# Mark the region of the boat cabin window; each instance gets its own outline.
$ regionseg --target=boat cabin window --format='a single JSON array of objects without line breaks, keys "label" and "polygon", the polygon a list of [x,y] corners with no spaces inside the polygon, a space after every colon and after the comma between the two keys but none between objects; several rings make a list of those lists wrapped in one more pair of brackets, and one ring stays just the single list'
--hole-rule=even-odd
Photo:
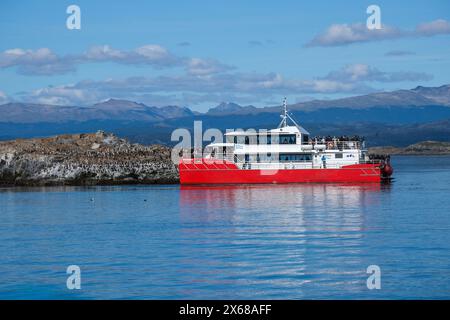
[{"label": "boat cabin window", "polygon": [[312,159],[312,155],[310,154],[280,154],[279,157],[279,161],[282,162],[294,162],[307,161],[311,161]]},{"label": "boat cabin window", "polygon": [[[244,144],[248,145],[253,144],[261,144],[265,145],[265,144],[269,145],[274,144],[296,144],[297,140],[296,134],[283,134],[281,135],[277,134],[273,135],[269,134],[260,134],[262,135],[242,136],[234,136],[233,139],[234,144]],[[306,134],[302,139],[307,142],[309,141],[309,138]]]},{"label": "boat cabin window", "polygon": [[343,158],[343,154],[341,153],[336,153],[335,156],[336,159],[342,159]]},{"label": "boat cabin window", "polygon": [[238,135],[240,136],[236,136],[236,143],[238,144],[242,144],[246,143],[246,138],[248,138],[248,136],[244,136]]},{"label": "boat cabin window", "polygon": [[280,140],[279,141],[280,137],[278,134],[274,134],[276,135],[272,135],[268,136],[268,143],[271,144],[278,144]]},{"label": "boat cabin window", "polygon": [[302,142],[304,143],[308,143],[309,141],[309,135],[305,134],[302,134]]},{"label": "boat cabin window", "polygon": [[258,140],[256,135],[247,136],[241,135],[237,135],[233,137],[233,143],[236,144],[244,144],[248,145],[252,144],[258,144]]},{"label": "boat cabin window", "polygon": [[279,140],[281,145],[282,144],[296,144],[296,135],[294,134],[291,134],[287,135],[280,135]]}]

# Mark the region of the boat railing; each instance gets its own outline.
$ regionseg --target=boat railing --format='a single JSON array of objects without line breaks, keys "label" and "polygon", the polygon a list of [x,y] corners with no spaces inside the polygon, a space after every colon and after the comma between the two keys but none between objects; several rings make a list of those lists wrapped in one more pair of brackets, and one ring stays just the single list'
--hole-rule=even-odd
[{"label": "boat railing", "polygon": [[362,159],[364,160],[360,160],[359,164],[381,164],[385,162],[384,160],[378,159],[370,159],[366,160]]},{"label": "boat railing", "polygon": [[[330,163],[316,162],[305,160],[290,161],[286,162],[272,161],[266,161],[256,162],[250,161],[246,162],[241,159],[228,160],[213,158],[194,158],[190,159],[185,159],[183,163],[194,166],[186,169],[201,169],[205,164],[219,170],[229,170],[233,169],[248,170],[254,169],[259,170],[278,170],[301,169],[338,169],[350,164],[346,163]],[[366,161],[362,161],[354,164],[369,164],[378,165],[382,163],[381,160],[368,160]]]},{"label": "boat railing", "polygon": [[[311,140],[297,146],[301,146],[304,151],[311,150],[336,150],[340,151],[347,150],[358,150],[366,148],[364,142],[356,140],[340,141],[342,140],[329,140],[325,141],[317,140]],[[191,149],[180,149],[183,153],[184,156],[188,156],[201,157],[206,152],[201,148]],[[273,146],[279,144],[256,144],[261,145]],[[234,149],[234,147],[230,147],[230,151]],[[237,145],[243,145],[242,143]]]},{"label": "boat railing", "polygon": [[246,163],[238,162],[237,165],[240,169],[255,169],[267,170],[290,169],[309,169],[313,168],[313,161],[293,161],[291,162],[248,162]]},{"label": "boat railing", "polygon": [[269,170],[280,169],[304,169],[313,168],[313,164],[312,159],[306,160],[295,160],[283,161],[281,162],[277,159],[260,159],[259,161],[256,159],[252,159],[246,160],[233,155],[225,154],[214,154],[213,158],[212,156],[201,157],[195,157],[186,159],[189,163],[194,164],[209,164],[213,166],[217,164],[226,163],[232,164],[236,165],[239,169],[265,169]]}]

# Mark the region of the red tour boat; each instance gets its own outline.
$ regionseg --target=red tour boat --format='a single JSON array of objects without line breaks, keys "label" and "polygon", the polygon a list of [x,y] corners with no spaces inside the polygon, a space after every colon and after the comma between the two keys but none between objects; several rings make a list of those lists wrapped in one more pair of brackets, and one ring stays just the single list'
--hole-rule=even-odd
[{"label": "red tour boat", "polygon": [[[295,122],[288,112],[285,98],[283,105],[282,121],[276,129],[253,131],[233,131],[225,134],[226,142],[222,143],[212,143],[205,147],[205,156],[196,157],[195,154],[187,159],[181,159],[179,164],[180,184],[245,184],[327,182],[349,183],[358,182],[379,182],[384,179],[389,179],[393,172],[389,157],[369,158],[363,139],[356,137],[350,138],[321,137],[311,138],[309,132]],[[289,126],[288,121],[293,122]]]}]

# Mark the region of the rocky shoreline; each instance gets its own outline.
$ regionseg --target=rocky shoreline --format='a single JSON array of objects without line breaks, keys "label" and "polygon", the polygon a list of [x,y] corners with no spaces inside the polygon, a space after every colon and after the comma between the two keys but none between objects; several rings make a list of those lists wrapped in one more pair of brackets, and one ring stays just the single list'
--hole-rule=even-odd
[{"label": "rocky shoreline", "polygon": [[423,141],[403,148],[399,147],[388,146],[382,147],[375,147],[369,148],[369,153],[374,154],[379,154],[402,155],[450,155],[450,142],[428,141]]},{"label": "rocky shoreline", "polygon": [[177,168],[171,161],[171,148],[159,145],[145,146],[137,144],[131,144],[126,140],[100,131],[96,133],[84,134],[62,135],[47,138],[27,139],[0,142],[0,185],[7,186],[40,186],[63,185],[99,185],[130,184],[169,184],[180,183]]}]

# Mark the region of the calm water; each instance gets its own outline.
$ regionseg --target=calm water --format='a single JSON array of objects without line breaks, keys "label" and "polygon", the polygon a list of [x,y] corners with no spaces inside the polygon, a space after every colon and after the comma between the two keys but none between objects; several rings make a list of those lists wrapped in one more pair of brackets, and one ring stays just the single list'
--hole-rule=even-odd
[{"label": "calm water", "polygon": [[[0,298],[74,298],[243,299],[291,299],[450,298],[450,157],[397,157],[392,160],[396,169],[394,182],[390,185],[343,185],[321,184],[186,188],[175,186],[139,186],[58,188],[0,189]],[[66,285],[66,267],[73,264],[81,266],[82,290],[67,290]],[[374,264],[381,268],[381,290],[368,290],[366,268]]]}]

